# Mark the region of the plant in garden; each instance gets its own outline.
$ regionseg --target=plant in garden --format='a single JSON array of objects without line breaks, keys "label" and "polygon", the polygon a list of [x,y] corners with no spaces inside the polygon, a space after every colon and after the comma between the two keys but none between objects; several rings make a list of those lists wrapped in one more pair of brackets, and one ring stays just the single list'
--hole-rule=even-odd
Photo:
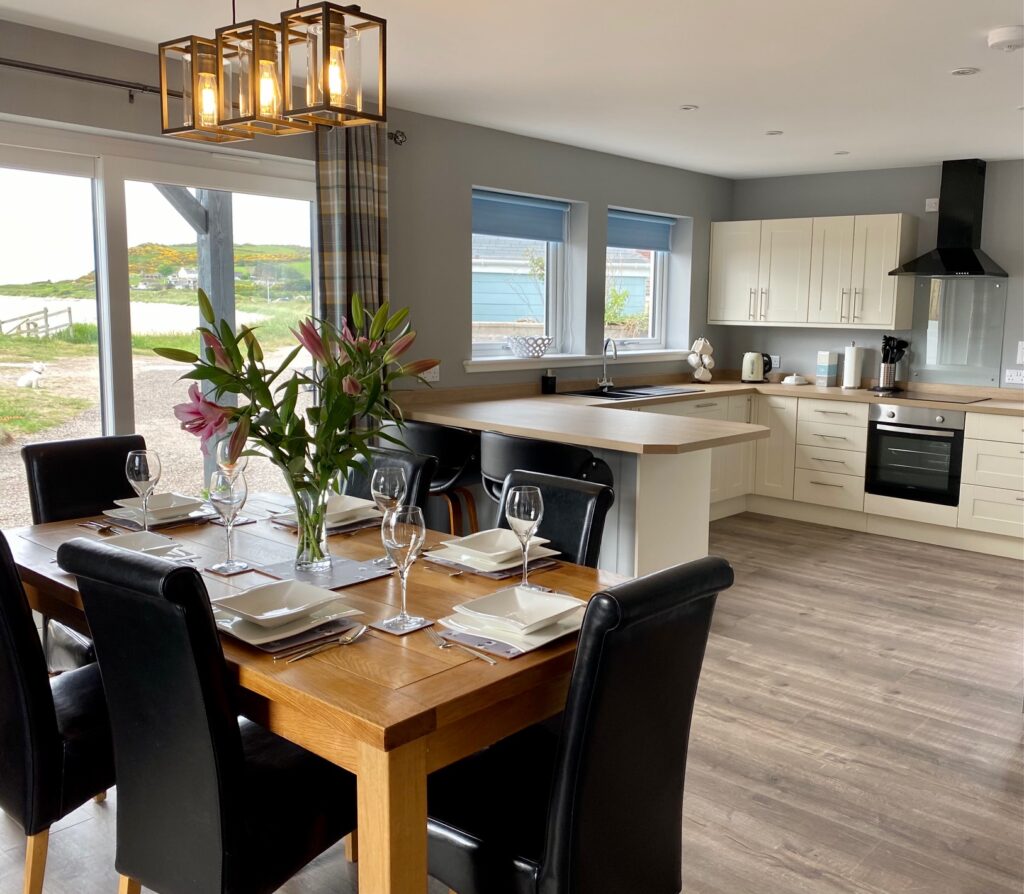
[{"label": "plant in garden", "polygon": [[[351,320],[343,320],[340,329],[322,320],[307,318],[291,331],[298,343],[277,367],[267,368],[264,353],[254,329],[243,325],[236,334],[224,320],[216,320],[209,298],[199,290],[201,354],[175,348],[154,348],[159,356],[193,366],[181,378],[195,380],[189,391],[189,401],[173,408],[184,429],[198,436],[206,454],[211,440],[230,432],[230,452],[233,459],[242,454],[267,456],[282,472],[295,501],[299,538],[297,564],[311,569],[330,566],[323,536],[327,495],[352,468],[369,460],[369,446],[374,437],[396,440],[380,431],[383,423],[401,421],[401,412],[389,397],[388,387],[404,377],[423,381],[422,374],[437,365],[437,360],[420,360],[402,364],[400,359],[416,340],[405,308],[392,314],[386,302],[374,315],[366,312],[358,296],[353,296]],[[305,370],[289,370],[290,365],[304,347],[315,363]],[[301,390],[312,390],[315,403],[303,412],[295,410]],[[197,383],[206,383],[205,396]]]}]

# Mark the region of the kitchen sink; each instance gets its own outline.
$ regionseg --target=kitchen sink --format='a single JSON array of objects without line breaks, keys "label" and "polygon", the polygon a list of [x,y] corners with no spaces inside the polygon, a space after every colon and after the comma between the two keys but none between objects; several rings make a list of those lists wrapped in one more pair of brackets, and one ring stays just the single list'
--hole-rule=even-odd
[{"label": "kitchen sink", "polygon": [[575,391],[561,392],[564,394],[581,396],[600,397],[612,400],[633,400],[647,397],[680,395],[694,393],[701,393],[705,389],[680,386],[656,385],[643,385],[641,386],[625,386],[621,387],[611,386],[600,387]]}]

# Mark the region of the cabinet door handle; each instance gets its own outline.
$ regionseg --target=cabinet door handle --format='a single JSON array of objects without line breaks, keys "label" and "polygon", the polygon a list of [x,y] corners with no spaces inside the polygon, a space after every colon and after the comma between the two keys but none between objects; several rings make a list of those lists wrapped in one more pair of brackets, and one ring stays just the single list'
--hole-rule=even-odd
[{"label": "cabinet door handle", "polygon": [[861,315],[858,312],[858,296],[863,297],[863,289],[854,288],[853,291],[852,314],[852,321],[858,321]]},{"label": "cabinet door handle", "polygon": [[847,437],[817,433],[812,433],[816,436],[824,438],[831,439],[849,440]]},{"label": "cabinet door handle", "polygon": [[1018,501],[1024,502],[1024,497],[1020,496],[1014,498]]},{"label": "cabinet door handle", "polygon": [[703,408],[714,407],[718,406],[718,402],[708,402],[706,403],[695,404],[695,408]]},{"label": "cabinet door handle", "polygon": [[819,457],[811,457],[812,460],[817,461],[831,463],[846,465],[846,462],[841,460],[831,459]]},{"label": "cabinet door handle", "polygon": [[769,288],[761,288],[761,299],[762,297],[760,312],[760,319],[765,320],[767,315],[769,296]]},{"label": "cabinet door handle", "polygon": [[812,480],[809,483],[813,485],[824,486],[838,488],[842,488],[844,485],[818,481]]},{"label": "cabinet door handle", "polygon": [[752,287],[749,289],[748,310],[748,317],[751,321],[755,319],[755,300],[757,291],[756,287]]},{"label": "cabinet door handle", "polygon": [[850,290],[849,288],[841,288],[840,315],[840,321],[846,321],[846,299],[849,294]]},{"label": "cabinet door handle", "polygon": [[817,409],[815,412],[832,415],[842,415],[846,416],[850,415],[848,411],[840,411],[830,410]]}]

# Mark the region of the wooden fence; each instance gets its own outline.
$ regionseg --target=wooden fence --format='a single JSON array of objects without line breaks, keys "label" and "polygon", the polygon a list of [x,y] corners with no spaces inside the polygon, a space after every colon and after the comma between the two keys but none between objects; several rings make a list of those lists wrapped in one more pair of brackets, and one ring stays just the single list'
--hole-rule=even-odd
[{"label": "wooden fence", "polygon": [[72,317],[71,308],[65,308],[51,312],[48,308],[5,320],[0,320],[0,335],[18,335],[41,338],[47,337],[72,326]]}]

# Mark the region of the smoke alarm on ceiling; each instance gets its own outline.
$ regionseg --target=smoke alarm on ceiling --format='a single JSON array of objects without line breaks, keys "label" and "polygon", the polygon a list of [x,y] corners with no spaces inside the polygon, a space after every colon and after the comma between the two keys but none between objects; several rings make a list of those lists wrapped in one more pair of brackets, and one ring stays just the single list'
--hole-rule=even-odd
[{"label": "smoke alarm on ceiling", "polygon": [[991,30],[988,35],[988,48],[1009,52],[1014,51],[1024,46],[1024,26],[1005,26]]}]

